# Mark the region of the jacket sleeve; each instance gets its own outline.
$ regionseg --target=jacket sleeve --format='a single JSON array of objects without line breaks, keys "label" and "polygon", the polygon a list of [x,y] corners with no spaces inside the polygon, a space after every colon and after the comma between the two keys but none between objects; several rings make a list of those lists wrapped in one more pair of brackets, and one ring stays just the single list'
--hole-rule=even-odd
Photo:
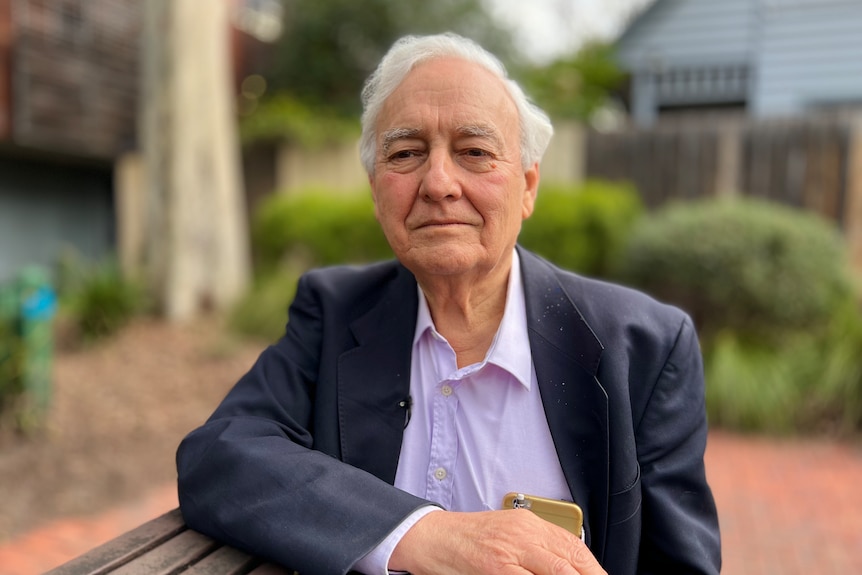
[{"label": "jacket sleeve", "polygon": [[707,437],[702,359],[695,331],[690,319],[686,317],[683,321],[675,342],[652,390],[640,421],[635,421],[636,443],[641,474],[643,501],[643,520],[638,572],[645,574],[718,574],[721,565],[718,521],[714,501],[706,480],[703,459]]},{"label": "jacket sleeve", "polygon": [[177,451],[178,491],[182,514],[189,527],[231,545],[304,573],[343,573],[389,533],[402,519],[427,502],[397,489],[369,473],[339,461],[336,448],[327,453],[316,449],[314,426],[318,380],[324,337],[321,298],[303,277],[289,313],[289,321],[284,338],[264,351],[250,371],[238,382],[204,425],[188,434]]}]

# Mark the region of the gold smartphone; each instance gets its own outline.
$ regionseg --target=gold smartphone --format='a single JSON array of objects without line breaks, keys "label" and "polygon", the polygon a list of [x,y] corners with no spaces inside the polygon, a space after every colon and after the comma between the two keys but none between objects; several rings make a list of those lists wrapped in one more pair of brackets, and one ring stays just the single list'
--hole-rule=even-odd
[{"label": "gold smartphone", "polygon": [[569,531],[579,538],[583,537],[583,511],[576,503],[552,499],[512,492],[504,496],[502,509],[524,508],[529,509],[544,519]]}]

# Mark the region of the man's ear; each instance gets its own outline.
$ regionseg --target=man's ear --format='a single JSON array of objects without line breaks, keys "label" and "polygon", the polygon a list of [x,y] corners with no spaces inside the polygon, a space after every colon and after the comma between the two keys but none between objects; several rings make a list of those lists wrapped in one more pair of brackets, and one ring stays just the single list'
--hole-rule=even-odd
[{"label": "man's ear", "polygon": [[530,217],[534,209],[540,178],[539,163],[537,162],[524,172],[525,187],[522,204],[522,219],[526,219]]}]

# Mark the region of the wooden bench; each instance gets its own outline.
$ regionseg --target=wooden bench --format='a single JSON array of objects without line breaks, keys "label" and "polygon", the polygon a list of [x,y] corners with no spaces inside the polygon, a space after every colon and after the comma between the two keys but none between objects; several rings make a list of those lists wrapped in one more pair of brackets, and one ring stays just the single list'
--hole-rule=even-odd
[{"label": "wooden bench", "polygon": [[171,575],[182,573],[187,575],[291,575],[290,571],[269,563],[264,562],[234,548],[221,544],[185,526],[179,510],[175,509],[132,530],[50,571],[46,575]]}]

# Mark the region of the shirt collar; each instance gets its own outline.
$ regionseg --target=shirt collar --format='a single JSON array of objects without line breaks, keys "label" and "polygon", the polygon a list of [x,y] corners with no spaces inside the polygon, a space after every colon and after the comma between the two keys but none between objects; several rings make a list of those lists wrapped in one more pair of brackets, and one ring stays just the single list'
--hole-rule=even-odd
[{"label": "shirt collar", "polygon": [[[532,359],[527,328],[526,308],[523,284],[520,268],[520,261],[517,250],[513,250],[512,263],[508,282],[506,302],[503,317],[500,325],[483,363],[492,363],[508,372],[520,382],[526,389],[530,390],[532,378]],[[435,329],[426,298],[420,287],[417,286],[419,301],[416,326],[413,342],[414,352],[418,341],[427,331]]]}]

